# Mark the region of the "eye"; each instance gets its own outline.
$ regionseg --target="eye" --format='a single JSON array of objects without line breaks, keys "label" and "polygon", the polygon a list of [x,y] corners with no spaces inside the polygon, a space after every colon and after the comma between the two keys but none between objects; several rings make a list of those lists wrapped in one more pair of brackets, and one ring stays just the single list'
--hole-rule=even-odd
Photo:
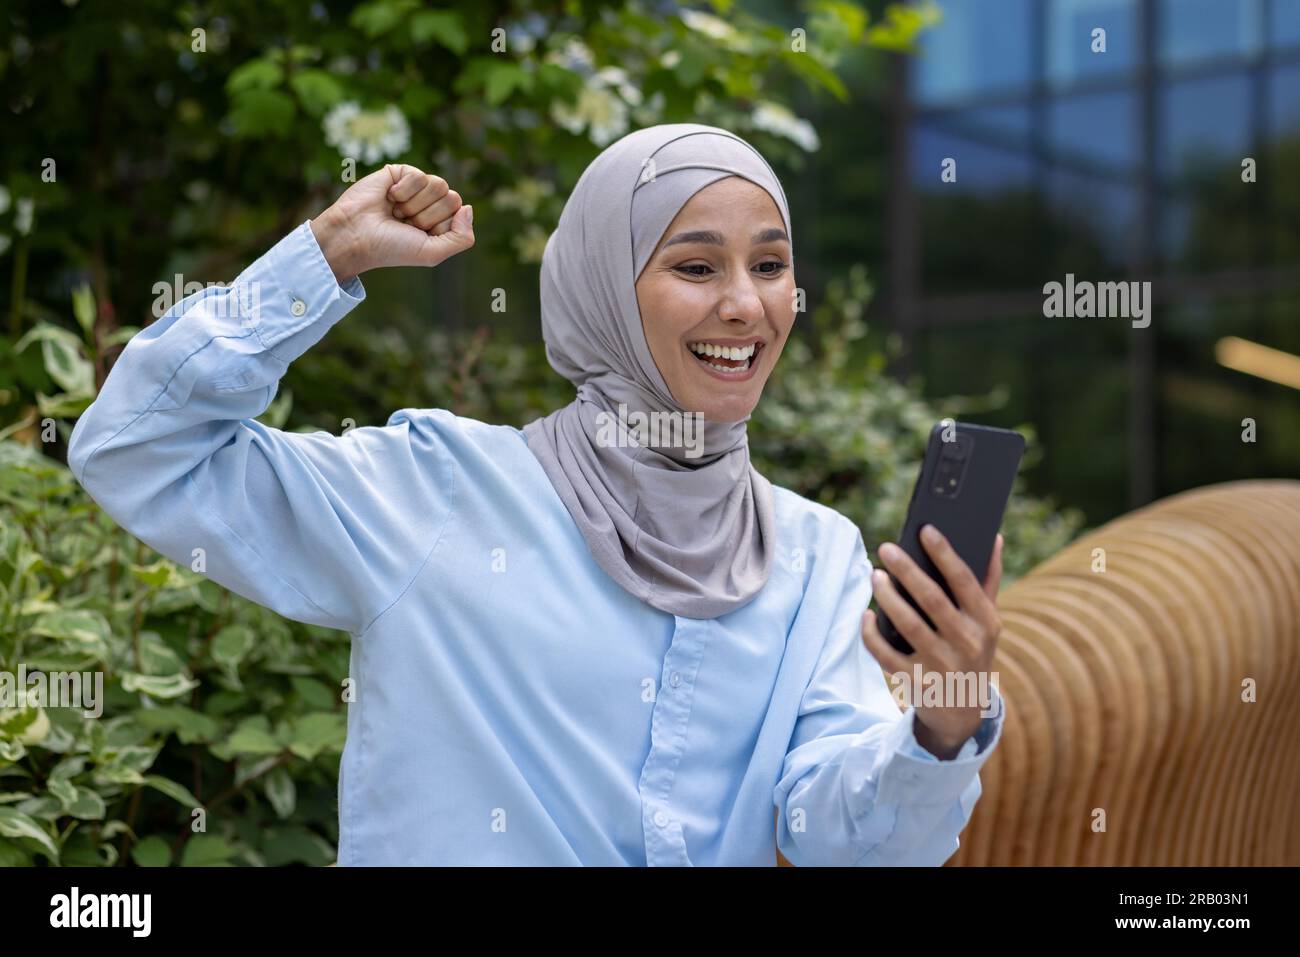
[{"label": "eye", "polygon": [[[762,275],[769,276],[776,276],[781,274],[789,265],[783,261],[777,260],[773,261],[768,261],[758,264],[758,269]],[[761,267],[774,267],[770,269],[764,269]]]},{"label": "eye", "polygon": [[[708,272],[712,272],[712,268],[705,264],[688,264],[682,266],[674,267],[674,271],[696,278],[703,278]],[[705,272],[694,272],[690,270],[705,270]]]}]

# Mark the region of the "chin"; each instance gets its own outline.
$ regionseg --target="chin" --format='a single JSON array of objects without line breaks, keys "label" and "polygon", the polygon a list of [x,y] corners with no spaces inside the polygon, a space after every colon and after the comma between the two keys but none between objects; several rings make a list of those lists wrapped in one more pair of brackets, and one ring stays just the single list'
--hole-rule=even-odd
[{"label": "chin", "polygon": [[736,422],[741,421],[751,414],[757,404],[758,396],[756,395],[751,399],[743,399],[723,401],[719,401],[714,397],[693,406],[707,420],[717,422]]}]

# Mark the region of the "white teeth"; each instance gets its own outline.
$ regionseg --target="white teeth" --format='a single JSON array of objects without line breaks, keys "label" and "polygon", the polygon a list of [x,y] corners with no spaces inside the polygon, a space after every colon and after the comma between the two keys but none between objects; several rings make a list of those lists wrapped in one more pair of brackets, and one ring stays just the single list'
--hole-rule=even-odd
[{"label": "white teeth", "polygon": [[752,343],[743,347],[732,347],[715,345],[710,343],[693,343],[688,346],[693,352],[703,356],[724,358],[734,361],[744,360],[753,356],[758,344]]}]

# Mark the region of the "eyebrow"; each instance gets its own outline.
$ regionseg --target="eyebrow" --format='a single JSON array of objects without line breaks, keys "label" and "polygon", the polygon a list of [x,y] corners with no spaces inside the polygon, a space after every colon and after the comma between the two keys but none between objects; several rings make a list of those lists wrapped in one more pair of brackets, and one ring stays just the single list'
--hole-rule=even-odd
[{"label": "eyebrow", "polygon": [[[672,245],[684,243],[701,243],[715,245],[725,245],[725,239],[721,233],[713,230],[699,230],[676,234],[664,244],[664,248]],[[750,241],[754,244],[759,244],[777,241],[789,242],[789,238],[783,229],[773,227],[756,233]]]}]

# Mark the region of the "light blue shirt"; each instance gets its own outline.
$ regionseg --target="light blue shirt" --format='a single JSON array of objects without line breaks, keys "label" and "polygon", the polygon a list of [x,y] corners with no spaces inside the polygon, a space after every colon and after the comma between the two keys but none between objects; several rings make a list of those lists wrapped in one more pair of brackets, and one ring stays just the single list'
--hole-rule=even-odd
[{"label": "light blue shirt", "polygon": [[750,604],[714,620],[674,617],[627,594],[599,567],[519,429],[482,423],[439,409],[399,409],[384,426],[355,427],[342,435],[287,433],[258,423],[288,366],[366,297],[358,278],[340,288],[305,222],[244,271],[231,287],[212,287],[187,298],[131,340],[71,436],[68,461],[77,479],[109,515],[147,545],[188,567],[201,547],[210,579],[288,618],[350,632],[353,689],[339,779],[340,865],[775,865],[777,847],[795,865],[940,865],[953,854],[981,791],[978,771],[1000,738],[1004,707],[994,688],[991,715],[953,760],[939,760],[916,743],[913,708],[902,712],[859,632],[871,593],[870,566],[860,532],[848,518],[783,488],[775,489],[776,552],[769,581]]}]

